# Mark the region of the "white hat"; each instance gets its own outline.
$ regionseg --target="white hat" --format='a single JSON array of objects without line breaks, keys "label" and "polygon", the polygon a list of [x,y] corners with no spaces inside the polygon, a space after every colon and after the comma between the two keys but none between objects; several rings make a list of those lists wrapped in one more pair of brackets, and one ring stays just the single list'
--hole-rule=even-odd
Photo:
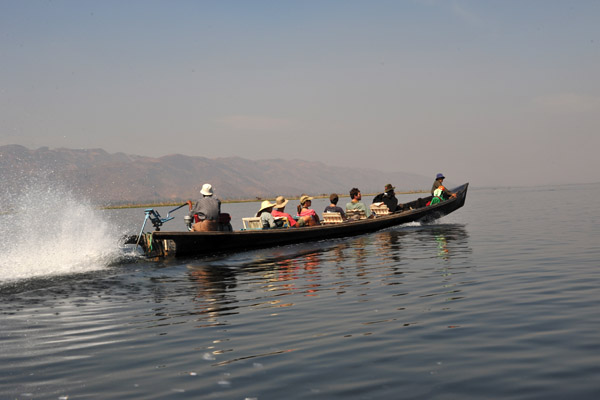
[{"label": "white hat", "polygon": [[213,194],[212,185],[207,183],[203,185],[201,190],[200,191],[201,194],[207,196],[212,196]]}]

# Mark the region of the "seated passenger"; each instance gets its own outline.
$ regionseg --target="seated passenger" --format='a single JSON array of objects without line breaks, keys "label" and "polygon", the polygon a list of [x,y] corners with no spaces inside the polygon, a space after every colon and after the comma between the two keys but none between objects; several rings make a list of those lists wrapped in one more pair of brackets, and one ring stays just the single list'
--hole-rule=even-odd
[{"label": "seated passenger", "polygon": [[432,205],[437,204],[445,200],[444,195],[444,186],[441,185],[433,191],[434,195],[434,196],[431,200],[427,205]]},{"label": "seated passenger", "polygon": [[351,202],[346,204],[346,210],[360,210],[364,211],[367,218],[371,216],[370,209],[366,207],[364,203],[361,202],[362,196],[360,191],[357,187],[350,190],[350,194]]},{"label": "seated passenger", "polygon": [[275,204],[271,203],[267,200],[265,200],[261,203],[261,207],[256,214],[256,217],[260,217],[263,228],[264,229],[274,228],[277,227],[274,219],[271,212]]},{"label": "seated passenger", "polygon": [[300,199],[300,203],[297,208],[298,208],[298,216],[299,218],[297,222],[299,226],[309,226],[320,225],[320,221],[318,216],[314,210],[309,208],[311,206],[313,198],[304,194]]},{"label": "seated passenger", "polygon": [[205,183],[200,191],[202,197],[196,202],[189,215],[198,222],[194,223],[192,227],[192,231],[215,231],[219,230],[219,218],[221,206],[221,201],[215,197],[213,197],[213,190],[211,184]]},{"label": "seated passenger", "polygon": [[341,215],[343,219],[347,219],[344,211],[341,207],[337,206],[337,204],[339,199],[338,194],[334,193],[330,195],[330,202],[331,204],[325,208],[324,213],[331,212],[339,212]]},{"label": "seated passenger", "polygon": [[275,201],[275,205],[273,210],[270,214],[274,217],[285,217],[288,221],[289,226],[292,227],[296,226],[297,222],[290,214],[284,212],[285,207],[289,201],[282,196],[278,196]]},{"label": "seated passenger", "polygon": [[379,194],[374,197],[372,203],[376,203],[383,202],[388,208],[391,213],[395,212],[397,208],[398,204],[398,200],[395,195],[395,188],[390,184],[386,184],[384,190],[384,192]]}]

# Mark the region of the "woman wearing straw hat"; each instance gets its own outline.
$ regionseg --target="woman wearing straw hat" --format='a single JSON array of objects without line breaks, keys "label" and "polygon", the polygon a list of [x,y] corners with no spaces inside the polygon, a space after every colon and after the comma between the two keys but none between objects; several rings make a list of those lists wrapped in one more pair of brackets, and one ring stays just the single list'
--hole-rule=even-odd
[{"label": "woman wearing straw hat", "polygon": [[319,217],[314,210],[309,208],[311,206],[313,198],[307,195],[302,195],[300,199],[300,203],[298,206],[298,216],[300,217],[298,220],[298,226],[309,226],[320,225]]},{"label": "woman wearing straw hat", "polygon": [[289,201],[283,197],[285,196],[278,196],[275,201],[275,205],[273,210],[270,214],[274,217],[285,217],[288,221],[289,226],[292,227],[296,226],[297,222],[290,214],[284,212],[285,207]]},{"label": "woman wearing straw hat", "polygon": [[261,203],[261,207],[257,213],[256,212],[256,217],[260,217],[263,228],[264,229],[274,228],[277,227],[271,212],[276,204],[271,203],[267,199]]}]

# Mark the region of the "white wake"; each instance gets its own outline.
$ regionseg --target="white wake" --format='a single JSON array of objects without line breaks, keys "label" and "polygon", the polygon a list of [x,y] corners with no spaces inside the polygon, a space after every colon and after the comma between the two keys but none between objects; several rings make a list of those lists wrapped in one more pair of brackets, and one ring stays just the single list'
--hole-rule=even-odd
[{"label": "white wake", "polygon": [[104,219],[99,210],[92,206],[88,200],[79,198],[63,187],[47,184],[49,185],[33,185],[8,202],[4,198],[4,206],[8,203],[10,208],[0,215],[0,282],[4,282],[37,277],[87,272],[105,268],[120,257],[121,251],[119,242],[122,235],[118,232],[118,228]]}]

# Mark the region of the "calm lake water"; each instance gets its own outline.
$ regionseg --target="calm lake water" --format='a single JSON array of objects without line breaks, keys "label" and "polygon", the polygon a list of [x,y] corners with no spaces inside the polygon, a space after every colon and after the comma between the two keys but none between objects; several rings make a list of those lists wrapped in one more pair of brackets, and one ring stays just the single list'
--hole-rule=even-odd
[{"label": "calm lake water", "polygon": [[[100,211],[58,193],[48,200],[49,227],[32,225],[26,209],[16,215],[3,216],[0,238],[4,247],[0,270],[0,398],[37,399],[412,399],[597,399],[600,395],[600,213],[594,202],[600,195],[600,184],[526,188],[470,189],[463,208],[430,226],[413,224],[366,235],[242,253],[220,257],[147,261],[118,246],[120,235],[140,231],[144,209]],[[258,203],[224,205],[239,229],[241,217],[253,215]],[[169,228],[183,230],[183,213],[177,213]],[[326,203],[319,199],[313,206],[320,214]]]}]

